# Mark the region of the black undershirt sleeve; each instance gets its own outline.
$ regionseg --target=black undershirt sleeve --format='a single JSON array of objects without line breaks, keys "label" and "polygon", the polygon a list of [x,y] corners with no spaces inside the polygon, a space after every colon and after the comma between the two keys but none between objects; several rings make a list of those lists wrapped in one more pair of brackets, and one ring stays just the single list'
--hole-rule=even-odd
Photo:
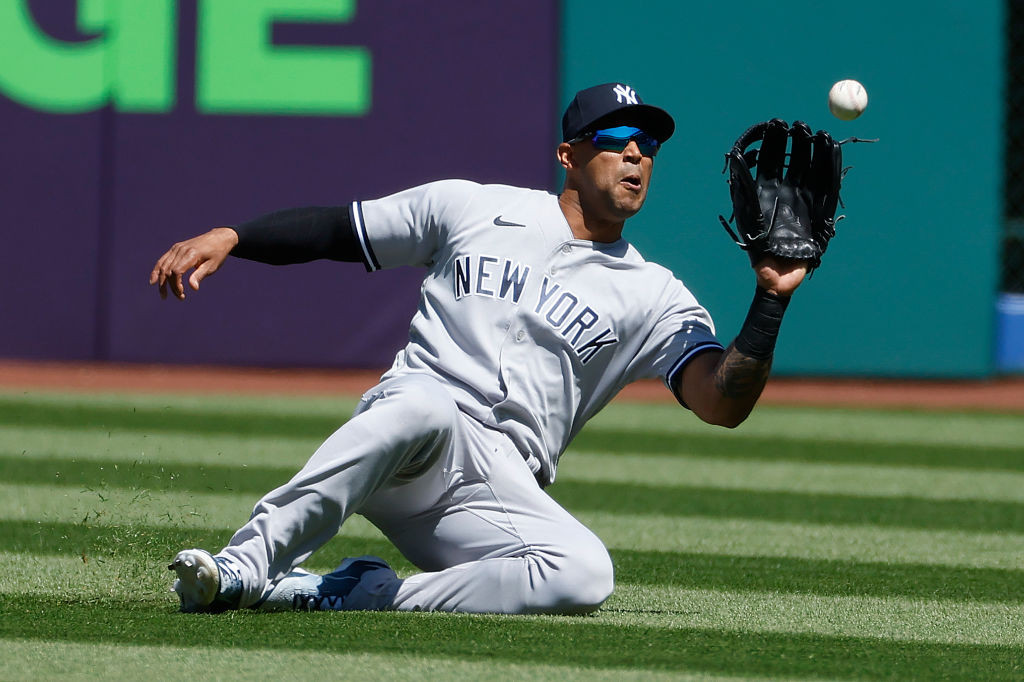
[{"label": "black undershirt sleeve", "polygon": [[319,259],[326,259],[349,262],[364,262],[363,253],[354,229],[348,206],[335,207],[309,207],[289,209],[270,213],[232,227],[238,235],[239,241],[230,254],[240,258],[276,265],[303,263]]}]

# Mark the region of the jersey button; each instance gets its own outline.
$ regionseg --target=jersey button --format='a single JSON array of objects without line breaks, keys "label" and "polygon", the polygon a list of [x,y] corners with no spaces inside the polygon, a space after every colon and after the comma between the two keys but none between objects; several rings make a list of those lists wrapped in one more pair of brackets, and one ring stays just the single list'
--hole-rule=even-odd
[{"label": "jersey button", "polygon": [[524,330],[521,330],[517,332],[516,336],[516,340],[521,342],[525,339],[526,334]]},{"label": "jersey button", "polygon": [[572,249],[571,245],[567,244],[566,244],[562,246],[561,250],[563,254],[567,254],[571,253]]}]

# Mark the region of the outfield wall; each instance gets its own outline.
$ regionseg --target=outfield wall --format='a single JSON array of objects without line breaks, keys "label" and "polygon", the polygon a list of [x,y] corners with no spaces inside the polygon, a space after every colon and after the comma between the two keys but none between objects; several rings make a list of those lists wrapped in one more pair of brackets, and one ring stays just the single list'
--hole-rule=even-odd
[{"label": "outfield wall", "polygon": [[[826,127],[838,137],[880,137],[878,144],[845,146],[844,161],[853,168],[842,189],[848,215],[818,271],[790,307],[776,359],[776,372],[834,375],[980,376],[992,373],[1002,188],[1003,2],[995,0],[968,3],[865,0],[856,4],[793,0],[767,12],[763,2],[685,3],[662,0],[640,4],[612,35],[607,18],[620,14],[621,3],[604,0],[565,1],[563,97],[592,82],[628,78],[648,101],[660,103],[675,114],[679,130],[658,159],[651,199],[628,233],[645,254],[666,260],[711,310],[725,339],[741,325],[752,290],[748,258],[735,251],[716,217],[730,210],[722,169],[723,153],[750,123],[768,118],[803,119],[815,129]],[[832,118],[825,103],[831,83],[847,77],[863,81],[871,99],[866,114],[851,123]]]},{"label": "outfield wall", "polygon": [[[880,137],[878,145],[847,147],[846,214],[826,261],[789,312],[775,367],[782,374],[978,377],[993,372],[995,296],[1002,165],[1002,3],[890,3],[868,0],[851,9],[799,0],[772,14],[750,0],[721,3],[644,2],[622,17],[621,4],[603,0],[533,0],[523,3],[321,0],[139,0],[129,3],[64,0],[0,0],[0,121],[6,133],[0,180],[3,234],[0,357],[359,367],[384,366],[404,339],[422,273],[411,268],[367,276],[359,265],[318,263],[282,269],[237,260],[184,305],[161,301],[145,282],[155,257],[172,242],[212,226],[293,205],[332,204],[379,195],[435,178],[453,177],[555,188],[553,151],[560,111],[575,88],[620,78],[677,116],[678,133],[659,158],[650,203],[627,233],[646,255],[671,267],[712,311],[723,339],[732,338],[742,319],[753,286],[745,255],[734,250],[716,218],[730,209],[722,169],[723,152],[746,125],[766,117],[801,118],[841,136]],[[863,80],[872,98],[867,114],[851,124],[832,120],[824,104],[829,84],[845,76]]]},{"label": "outfield wall", "polygon": [[300,205],[338,205],[449,176],[545,187],[551,179],[551,112],[557,109],[555,1],[512,3],[447,0],[441,12],[433,2],[401,0],[136,0],[103,4],[89,0],[0,0],[0,113],[5,133],[0,194],[4,240],[0,261],[7,295],[0,297],[0,357],[367,367],[387,366],[405,340],[423,272],[405,269],[367,275],[360,264],[317,263],[281,268],[234,260],[185,304],[161,300],[146,282],[155,259],[171,244],[215,225],[241,221],[270,210]]}]

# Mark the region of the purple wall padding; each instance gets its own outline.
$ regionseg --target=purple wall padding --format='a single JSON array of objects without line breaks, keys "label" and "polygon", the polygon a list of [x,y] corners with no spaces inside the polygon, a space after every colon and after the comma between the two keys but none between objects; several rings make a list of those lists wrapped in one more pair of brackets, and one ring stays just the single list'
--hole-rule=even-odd
[{"label": "purple wall padding", "polygon": [[0,227],[3,237],[0,252],[0,277],[4,292],[0,297],[0,354],[31,359],[59,358],[86,359],[93,357],[98,328],[98,302],[108,292],[98,289],[97,251],[101,238],[99,227],[102,189],[98,174],[101,163],[100,145],[103,113],[70,118],[32,113],[0,98],[0,127],[5,130],[0,175]]},{"label": "purple wall padding", "polygon": [[[347,25],[278,25],[273,36],[278,43],[368,46],[373,58],[373,106],[364,118],[201,115],[194,108],[196,0],[181,0],[179,8],[178,102],[169,114],[121,114],[111,110],[79,115],[55,115],[32,111],[0,96],[0,123],[7,132],[0,197],[6,246],[0,253],[6,292],[0,299],[0,357],[241,364],[370,367],[385,366],[404,343],[423,271],[409,268],[367,275],[361,265],[323,262],[279,268],[232,259],[185,302],[162,301],[146,281],[155,259],[171,244],[216,225],[241,221],[267,211],[299,205],[344,204],[354,198],[371,198],[434,179],[454,177],[548,188],[553,175],[557,117],[557,3],[416,2],[393,0],[359,1],[356,20]],[[32,4],[41,26],[68,24],[75,4],[65,1]]]}]

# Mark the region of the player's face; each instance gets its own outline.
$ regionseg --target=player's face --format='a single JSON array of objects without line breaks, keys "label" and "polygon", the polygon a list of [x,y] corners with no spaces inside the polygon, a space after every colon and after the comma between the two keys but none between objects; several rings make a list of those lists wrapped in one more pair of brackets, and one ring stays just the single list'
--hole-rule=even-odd
[{"label": "player's face", "polygon": [[567,180],[576,185],[584,210],[605,220],[624,221],[638,212],[646,199],[653,170],[653,158],[643,155],[635,141],[630,141],[621,152],[597,149],[589,140],[572,144],[574,160],[573,167],[567,169]]}]

